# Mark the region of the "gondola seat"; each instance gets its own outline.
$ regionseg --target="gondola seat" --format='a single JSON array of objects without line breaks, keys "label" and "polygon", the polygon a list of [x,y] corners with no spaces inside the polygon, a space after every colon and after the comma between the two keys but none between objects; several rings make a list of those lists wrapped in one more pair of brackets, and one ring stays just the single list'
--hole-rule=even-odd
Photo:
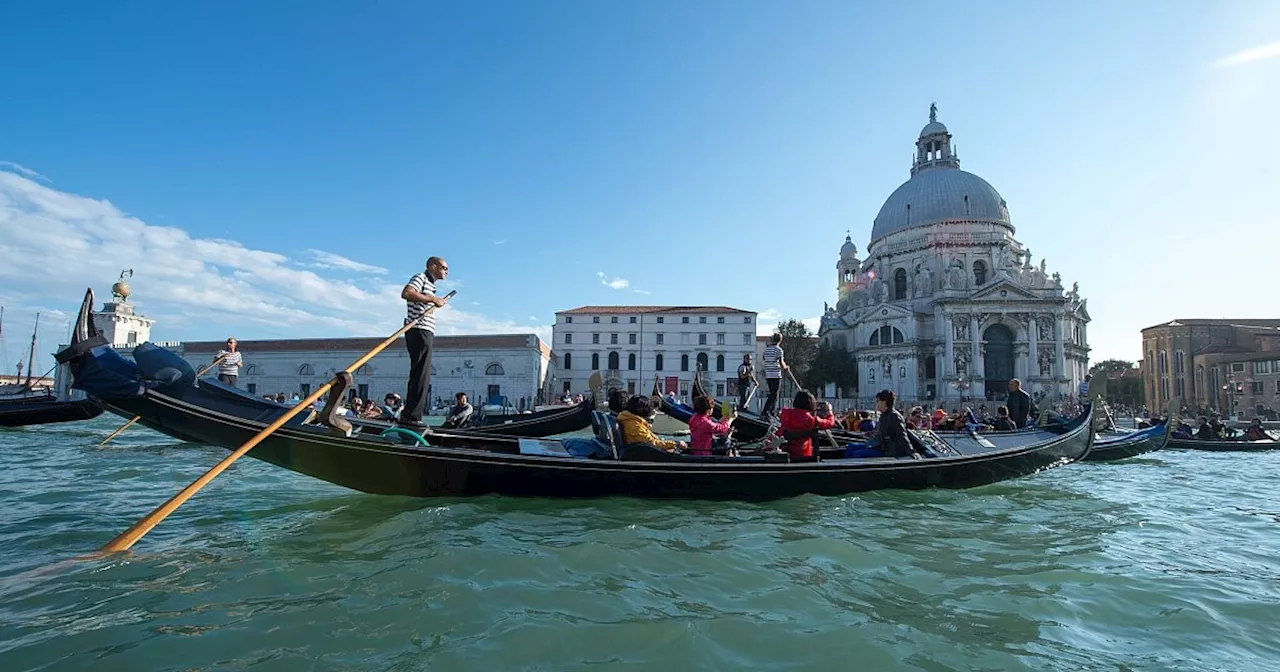
[{"label": "gondola seat", "polygon": [[622,451],[620,459],[624,461],[667,462],[677,459],[677,457],[671,453],[646,443],[627,444]]}]

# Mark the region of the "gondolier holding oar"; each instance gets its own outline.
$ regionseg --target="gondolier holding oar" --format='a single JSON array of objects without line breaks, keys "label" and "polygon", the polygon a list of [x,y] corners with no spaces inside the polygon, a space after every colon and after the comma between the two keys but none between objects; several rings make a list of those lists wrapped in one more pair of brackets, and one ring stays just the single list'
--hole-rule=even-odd
[{"label": "gondolier holding oar", "polygon": [[237,385],[239,372],[243,364],[242,353],[237,350],[237,340],[233,337],[225,341],[226,349],[216,353],[213,362],[218,364],[218,381],[233,386]]},{"label": "gondolier holding oar", "polygon": [[435,311],[428,311],[427,306],[444,307],[445,300],[435,295],[435,283],[447,277],[448,265],[444,259],[433,256],[427,260],[424,272],[414,275],[405,286],[401,295],[407,306],[405,325],[414,325],[405,333],[405,340],[410,359],[410,371],[404,407],[400,414],[399,425],[417,431],[425,428],[422,418],[426,409],[430,388],[430,368],[435,322]]}]

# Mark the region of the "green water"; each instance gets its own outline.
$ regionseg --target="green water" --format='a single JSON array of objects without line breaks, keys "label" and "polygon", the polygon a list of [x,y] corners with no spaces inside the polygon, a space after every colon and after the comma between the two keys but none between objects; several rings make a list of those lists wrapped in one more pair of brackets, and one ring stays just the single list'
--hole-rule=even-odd
[{"label": "green water", "polygon": [[803,497],[764,505],[627,500],[562,501],[487,497],[465,500],[415,500],[361,495],[243,458],[148,535],[125,557],[67,561],[105,542],[226,455],[221,449],[179,443],[146,430],[132,428],[108,449],[95,446],[120,420],[109,416],[91,422],[1,432],[0,518],[0,670],[664,670],[1280,670],[1280,502],[1275,501],[1280,455],[1165,452],[1112,464],[1077,464],[1008,483],[969,491],[886,492],[840,498]]}]

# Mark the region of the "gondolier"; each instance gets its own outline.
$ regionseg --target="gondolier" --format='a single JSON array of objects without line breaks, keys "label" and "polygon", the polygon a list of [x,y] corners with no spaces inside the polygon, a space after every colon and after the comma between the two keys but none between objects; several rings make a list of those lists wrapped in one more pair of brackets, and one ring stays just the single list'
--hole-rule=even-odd
[{"label": "gondolier", "polygon": [[776,333],[772,335],[770,344],[765,347],[762,358],[766,382],[768,389],[768,396],[761,415],[775,414],[775,407],[777,403],[783,370],[788,368],[784,358],[784,352],[780,344],[782,340],[781,334]]},{"label": "gondolier", "polygon": [[738,408],[741,410],[746,410],[749,389],[754,379],[754,367],[753,367],[750,354],[744,354],[742,362],[738,368],[737,372],[739,401]]},{"label": "gondolier", "polygon": [[213,361],[218,362],[218,381],[234,386],[237,385],[239,372],[243,364],[242,353],[237,350],[238,341],[234,338],[228,338],[225,343],[227,349],[217,352]]},{"label": "gondolier", "polygon": [[422,421],[430,391],[430,368],[435,322],[435,311],[428,311],[428,306],[443,307],[446,300],[436,296],[435,283],[447,277],[448,265],[444,259],[434,256],[427,259],[425,271],[413,276],[403,288],[401,296],[406,302],[406,315],[405,324],[414,324],[405,334],[405,341],[410,360],[410,371],[404,407],[401,412],[398,425],[416,430],[423,430],[427,427]]}]

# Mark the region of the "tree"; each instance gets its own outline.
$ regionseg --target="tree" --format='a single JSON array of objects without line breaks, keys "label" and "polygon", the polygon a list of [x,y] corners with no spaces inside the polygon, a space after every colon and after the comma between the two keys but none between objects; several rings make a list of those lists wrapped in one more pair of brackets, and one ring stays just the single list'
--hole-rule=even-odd
[{"label": "tree", "polygon": [[[804,381],[807,373],[812,367],[817,351],[816,340],[805,325],[800,320],[790,319],[779,324],[775,331],[782,336],[782,346],[784,350],[784,360],[790,367],[797,380]],[[790,380],[784,373],[784,380]]]},{"label": "tree", "polygon": [[857,383],[858,369],[852,356],[844,349],[828,345],[825,341],[818,346],[812,365],[801,380],[808,389],[815,391],[828,383],[832,383],[845,392],[845,396],[853,396]]},{"label": "tree", "polygon": [[1096,374],[1105,374],[1109,376],[1114,376],[1135,368],[1136,364],[1130,361],[1117,359],[1107,359],[1096,363],[1090,369]]}]

